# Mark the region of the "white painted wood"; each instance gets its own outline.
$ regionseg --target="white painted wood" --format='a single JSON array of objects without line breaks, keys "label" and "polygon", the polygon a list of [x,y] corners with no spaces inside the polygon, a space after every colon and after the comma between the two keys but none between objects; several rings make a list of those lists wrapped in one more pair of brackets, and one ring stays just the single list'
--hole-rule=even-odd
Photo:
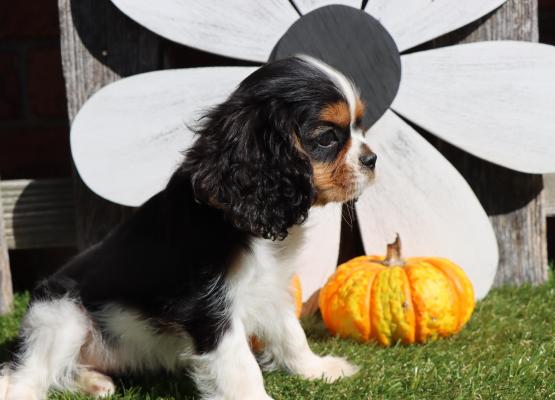
[{"label": "white painted wood", "polygon": [[555,172],[555,47],[528,42],[494,41],[459,45],[406,55],[402,57],[402,80],[398,94],[392,106],[395,111],[432,133],[460,148],[479,157],[514,170],[531,173]]},{"label": "white painted wood", "polygon": [[115,5],[131,18],[158,34],[176,42],[214,53],[236,58],[263,62],[267,61],[271,51],[280,38],[299,16],[288,0],[222,0],[112,0]]},{"label": "white painted wood", "polygon": [[370,0],[365,9],[370,14],[380,21],[393,37],[400,51],[404,51],[462,27],[482,17],[502,5],[507,0]]},{"label": "white painted wood", "polygon": [[164,187],[171,174],[182,159],[182,152],[189,147],[194,137],[189,129],[204,110],[224,100],[242,79],[255,70],[255,67],[214,67],[160,71],[142,74],[121,80],[107,86],[95,94],[83,107],[75,118],[71,131],[71,148],[76,167],[83,181],[97,194],[116,203],[137,207]]},{"label": "white painted wood", "polygon": [[293,0],[294,3],[303,15],[318,8],[330,5],[344,5],[359,9],[361,8],[362,4],[362,0]]},{"label": "white painted wood", "polygon": [[297,254],[295,258],[295,262],[302,286],[303,302],[307,300],[326,283],[328,278],[335,272],[338,260],[341,228],[341,205],[336,203],[332,203],[322,207],[313,207],[310,211],[309,216],[305,224],[306,231],[305,234],[306,240],[304,245]]},{"label": "white painted wood", "polygon": [[473,284],[477,298],[483,298],[492,286],[498,263],[497,242],[491,225],[485,212],[466,181],[444,157],[407,124],[390,110],[367,133],[366,140],[378,156],[375,183],[367,189],[356,204],[356,208],[366,254],[384,254],[387,243],[393,241],[396,233],[400,233],[404,257],[423,256],[436,256],[451,259],[465,270]]}]

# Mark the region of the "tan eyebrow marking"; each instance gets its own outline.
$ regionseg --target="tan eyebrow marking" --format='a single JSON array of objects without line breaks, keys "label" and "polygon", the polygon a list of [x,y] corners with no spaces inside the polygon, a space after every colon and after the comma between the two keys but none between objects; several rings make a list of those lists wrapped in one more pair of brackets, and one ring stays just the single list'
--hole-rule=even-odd
[{"label": "tan eyebrow marking", "polygon": [[333,103],[329,104],[321,110],[320,116],[321,120],[327,122],[343,127],[348,127],[351,121],[349,108],[348,104],[344,101],[340,101]]}]

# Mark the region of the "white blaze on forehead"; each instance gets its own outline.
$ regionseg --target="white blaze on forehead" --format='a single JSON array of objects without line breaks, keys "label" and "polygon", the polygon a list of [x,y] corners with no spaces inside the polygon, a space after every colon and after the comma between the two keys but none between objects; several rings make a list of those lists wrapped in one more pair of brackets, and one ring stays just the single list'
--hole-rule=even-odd
[{"label": "white blaze on forehead", "polygon": [[300,55],[298,57],[312,64],[325,73],[334,83],[344,96],[349,106],[351,121],[351,126],[354,124],[357,99],[358,95],[351,81],[341,73],[327,64],[315,58],[305,55]]}]

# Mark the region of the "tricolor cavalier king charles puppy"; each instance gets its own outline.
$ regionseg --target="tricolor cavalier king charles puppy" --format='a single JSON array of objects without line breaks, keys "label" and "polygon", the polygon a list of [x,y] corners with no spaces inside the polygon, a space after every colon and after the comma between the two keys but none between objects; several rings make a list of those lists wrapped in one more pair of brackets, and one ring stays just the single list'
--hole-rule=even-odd
[{"label": "tricolor cavalier king charles puppy", "polygon": [[[248,76],[225,102],[212,109],[200,122],[197,138],[164,190],[151,198],[127,221],[110,233],[104,240],[76,257],[37,288],[21,327],[21,347],[13,363],[5,367],[0,382],[0,396],[8,400],[43,400],[50,387],[79,391],[100,397],[115,392],[109,374],[160,370],[189,372],[204,399],[254,400],[267,399],[259,363],[265,368],[280,368],[309,379],[333,380],[356,373],[357,368],[341,358],[313,354],[296,315],[289,285],[296,268],[290,260],[303,242],[303,224],[311,207],[356,199],[372,179],[376,156],[364,142],[362,126],[363,106],[352,83],[333,68],[315,59],[300,56],[269,63]],[[258,363],[248,344],[254,334],[266,344]]]}]

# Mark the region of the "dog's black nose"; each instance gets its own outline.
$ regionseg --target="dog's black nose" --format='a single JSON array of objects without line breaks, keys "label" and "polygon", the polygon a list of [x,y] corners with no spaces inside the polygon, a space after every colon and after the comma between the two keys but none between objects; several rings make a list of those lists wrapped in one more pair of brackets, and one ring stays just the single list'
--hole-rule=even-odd
[{"label": "dog's black nose", "polygon": [[368,154],[364,154],[359,157],[360,162],[366,167],[370,169],[374,169],[377,159],[377,155],[374,153],[366,153]]}]

